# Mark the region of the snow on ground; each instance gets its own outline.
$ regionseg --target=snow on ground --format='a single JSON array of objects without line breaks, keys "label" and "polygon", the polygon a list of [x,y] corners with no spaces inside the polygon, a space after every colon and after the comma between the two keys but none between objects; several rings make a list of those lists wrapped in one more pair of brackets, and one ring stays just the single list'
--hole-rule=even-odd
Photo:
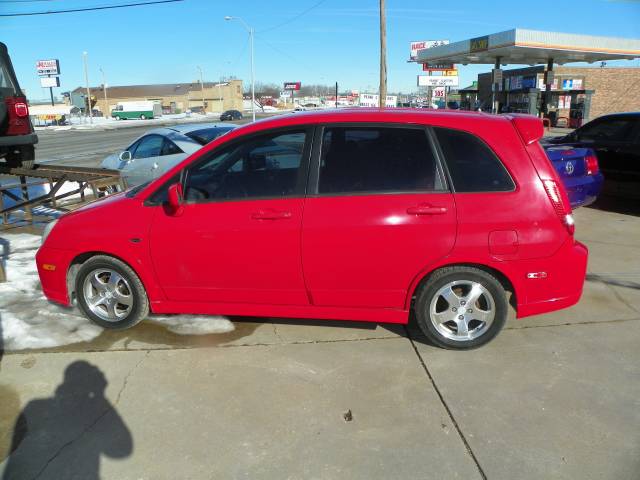
[{"label": "snow on ground", "polygon": [[180,123],[189,123],[203,121],[218,121],[220,113],[208,111],[206,115],[191,113],[169,114],[164,115],[152,119],[140,120],[136,119],[119,121],[112,118],[102,117],[94,117],[91,124],[86,117],[71,117],[69,120],[70,125],[39,127],[34,127],[38,131],[44,130],[49,131],[86,130],[93,130],[95,129],[104,130],[143,126],[151,126],[163,124],[169,121]]},{"label": "snow on ground", "polygon": [[[25,234],[10,234],[0,233],[0,258],[6,271],[7,283],[0,283],[0,333],[3,337],[4,349],[10,351],[38,348],[48,348],[86,341],[90,341],[100,335],[102,328],[95,325],[85,318],[77,308],[67,308],[48,302],[42,293],[34,259],[36,251],[40,244],[40,236]],[[168,330],[181,335],[196,335],[222,333],[234,330],[233,324],[225,317],[180,315],[178,316],[150,316],[149,321],[166,326]]]}]

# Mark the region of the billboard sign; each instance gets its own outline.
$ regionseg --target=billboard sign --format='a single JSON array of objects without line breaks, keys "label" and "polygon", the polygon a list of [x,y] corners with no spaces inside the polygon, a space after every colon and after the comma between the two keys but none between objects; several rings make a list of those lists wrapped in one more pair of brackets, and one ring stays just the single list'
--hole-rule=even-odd
[{"label": "billboard sign", "polygon": [[409,61],[413,61],[413,62],[417,61],[418,51],[424,49],[431,48],[443,45],[449,44],[449,40],[431,40],[427,41],[418,41],[410,42],[410,56]]},{"label": "billboard sign", "polygon": [[59,87],[60,85],[59,77],[41,77],[40,79],[41,87],[46,88],[50,88]]},{"label": "billboard sign", "polygon": [[[359,106],[364,107],[379,107],[379,98],[380,98],[378,94],[368,94],[364,93],[359,95]],[[397,107],[397,96],[391,95],[387,95],[385,103],[385,107]]]},{"label": "billboard sign", "polygon": [[459,76],[437,76],[417,75],[417,86],[433,87],[448,86],[453,87],[457,87],[459,84]]},{"label": "billboard sign", "polygon": [[293,90],[297,91],[300,90],[301,86],[301,82],[285,82],[284,85],[284,90]]},{"label": "billboard sign", "polygon": [[49,59],[47,60],[37,60],[36,65],[37,74],[41,76],[50,75],[60,75],[59,60],[57,59]]}]

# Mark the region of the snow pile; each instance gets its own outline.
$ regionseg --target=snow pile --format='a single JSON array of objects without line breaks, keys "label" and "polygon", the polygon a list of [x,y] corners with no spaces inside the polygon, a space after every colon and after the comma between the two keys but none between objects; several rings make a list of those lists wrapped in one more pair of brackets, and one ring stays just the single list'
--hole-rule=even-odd
[{"label": "snow pile", "polygon": [[[7,283],[0,283],[0,331],[5,350],[10,351],[34,348],[48,348],[80,342],[90,341],[100,335],[103,329],[88,321],[77,308],[67,308],[48,302],[42,293],[35,263],[35,253],[40,244],[40,237],[27,234],[3,234],[0,238],[0,255],[7,278]],[[198,335],[224,333],[234,330],[233,324],[225,317],[180,315],[178,316],[150,316],[149,320],[164,326],[170,331],[182,335]]]}]

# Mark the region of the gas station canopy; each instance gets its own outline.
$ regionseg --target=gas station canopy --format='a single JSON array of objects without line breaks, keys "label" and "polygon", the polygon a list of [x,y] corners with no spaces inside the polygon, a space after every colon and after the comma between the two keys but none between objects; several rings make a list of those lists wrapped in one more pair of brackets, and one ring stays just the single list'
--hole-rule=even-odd
[{"label": "gas station canopy", "polygon": [[630,60],[640,57],[640,40],[619,38],[518,29],[514,29],[502,32],[452,43],[418,51],[417,63],[495,64],[498,60],[501,64],[547,64],[550,60],[557,64],[576,62],[595,62],[624,59]]}]

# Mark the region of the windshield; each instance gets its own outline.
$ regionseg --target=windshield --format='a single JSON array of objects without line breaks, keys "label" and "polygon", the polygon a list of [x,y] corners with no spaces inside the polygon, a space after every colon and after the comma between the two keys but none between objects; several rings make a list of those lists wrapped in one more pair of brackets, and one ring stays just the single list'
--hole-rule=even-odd
[{"label": "windshield", "polygon": [[126,196],[126,197],[131,198],[133,197],[147,186],[153,181],[149,180],[145,182],[134,187],[127,191]]},{"label": "windshield", "polygon": [[232,127],[216,127],[210,128],[202,129],[186,133],[185,135],[191,138],[201,145],[205,145],[213,140],[226,133],[234,129]]}]

